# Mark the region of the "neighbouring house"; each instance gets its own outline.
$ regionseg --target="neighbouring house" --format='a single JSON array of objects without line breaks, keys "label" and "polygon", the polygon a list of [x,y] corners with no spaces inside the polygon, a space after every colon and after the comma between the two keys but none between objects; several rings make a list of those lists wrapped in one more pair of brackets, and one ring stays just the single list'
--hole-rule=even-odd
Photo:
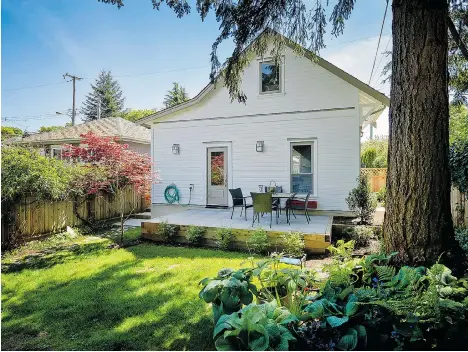
[{"label": "neighbouring house", "polygon": [[98,136],[109,137],[115,137],[118,142],[128,144],[130,150],[143,154],[143,153],[150,154],[151,132],[148,128],[136,124],[132,122],[119,117],[109,117],[76,125],[49,132],[36,133],[4,144],[26,145],[39,148],[42,155],[48,155],[59,158],[61,157],[62,147],[65,144],[79,145],[81,140],[80,135],[88,132],[92,132]]},{"label": "neighbouring house", "polygon": [[231,101],[228,91],[221,83],[208,85],[191,100],[155,113],[136,122],[152,128],[152,158],[163,180],[152,188],[152,204],[165,203],[164,191],[167,186],[173,183],[179,188],[181,204],[189,202],[189,190],[192,185],[191,204],[211,206],[229,206],[233,203],[227,189],[240,187],[246,196],[273,183],[281,187],[284,192],[312,193],[313,207],[324,210],[348,210],[345,199],[355,184],[360,171],[360,140],[363,127],[374,123],[389,103],[388,97],[323,59],[315,57],[308,51],[305,56],[298,56],[293,51],[293,44],[285,46],[280,66],[276,65],[272,58],[262,57],[253,58],[243,73],[241,89],[247,96],[246,104]]}]

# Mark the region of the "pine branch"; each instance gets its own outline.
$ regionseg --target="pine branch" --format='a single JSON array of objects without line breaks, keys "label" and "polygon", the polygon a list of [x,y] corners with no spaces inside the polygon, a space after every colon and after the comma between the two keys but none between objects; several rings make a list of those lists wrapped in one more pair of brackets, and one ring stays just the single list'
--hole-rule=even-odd
[{"label": "pine branch", "polygon": [[453,39],[456,43],[466,60],[468,60],[468,50],[462,40],[450,16],[448,16],[448,26]]}]

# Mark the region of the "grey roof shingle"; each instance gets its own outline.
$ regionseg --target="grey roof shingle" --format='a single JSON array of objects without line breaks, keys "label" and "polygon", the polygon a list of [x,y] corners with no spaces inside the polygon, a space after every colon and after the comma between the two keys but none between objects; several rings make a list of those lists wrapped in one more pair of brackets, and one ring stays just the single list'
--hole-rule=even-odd
[{"label": "grey roof shingle", "polygon": [[99,136],[114,137],[118,137],[119,140],[126,141],[133,141],[138,143],[147,144],[151,144],[151,133],[149,129],[119,117],[109,117],[61,129],[55,131],[39,133],[22,138],[19,143],[24,144],[28,143],[37,144],[51,144],[54,142],[66,143],[68,141],[77,140],[81,139],[80,135],[90,131]]}]

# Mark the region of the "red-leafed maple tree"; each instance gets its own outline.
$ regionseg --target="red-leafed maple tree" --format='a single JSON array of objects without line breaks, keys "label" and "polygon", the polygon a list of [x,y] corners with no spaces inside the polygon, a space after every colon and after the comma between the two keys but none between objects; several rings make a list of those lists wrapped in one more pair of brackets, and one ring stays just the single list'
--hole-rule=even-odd
[{"label": "red-leafed maple tree", "polygon": [[100,137],[91,132],[81,135],[82,141],[80,146],[67,145],[64,149],[64,157],[76,162],[83,162],[83,167],[88,168],[82,177],[77,180],[79,184],[78,188],[82,189],[86,194],[90,195],[95,194],[101,191],[116,196],[119,200],[120,207],[121,237],[121,243],[123,242],[124,224],[133,210],[129,214],[125,214],[124,194],[123,189],[128,186],[132,186],[138,194],[143,195],[150,191],[151,184],[159,182],[159,173],[156,171],[152,171],[153,167],[150,157],[145,154],[140,154],[128,149],[128,145],[118,143],[117,138],[111,137]]}]

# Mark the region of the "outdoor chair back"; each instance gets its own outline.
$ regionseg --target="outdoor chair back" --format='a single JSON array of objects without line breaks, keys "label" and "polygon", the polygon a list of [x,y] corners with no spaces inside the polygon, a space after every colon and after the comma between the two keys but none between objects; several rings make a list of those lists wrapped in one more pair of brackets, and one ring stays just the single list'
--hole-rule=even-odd
[{"label": "outdoor chair back", "polygon": [[234,206],[239,206],[244,205],[244,203],[243,194],[241,188],[237,188],[235,189],[229,189],[229,191],[232,197],[233,205]]},{"label": "outdoor chair back", "polygon": [[270,192],[264,193],[255,193],[251,192],[253,207],[254,212],[257,213],[271,213],[273,209],[272,200],[272,195]]}]

